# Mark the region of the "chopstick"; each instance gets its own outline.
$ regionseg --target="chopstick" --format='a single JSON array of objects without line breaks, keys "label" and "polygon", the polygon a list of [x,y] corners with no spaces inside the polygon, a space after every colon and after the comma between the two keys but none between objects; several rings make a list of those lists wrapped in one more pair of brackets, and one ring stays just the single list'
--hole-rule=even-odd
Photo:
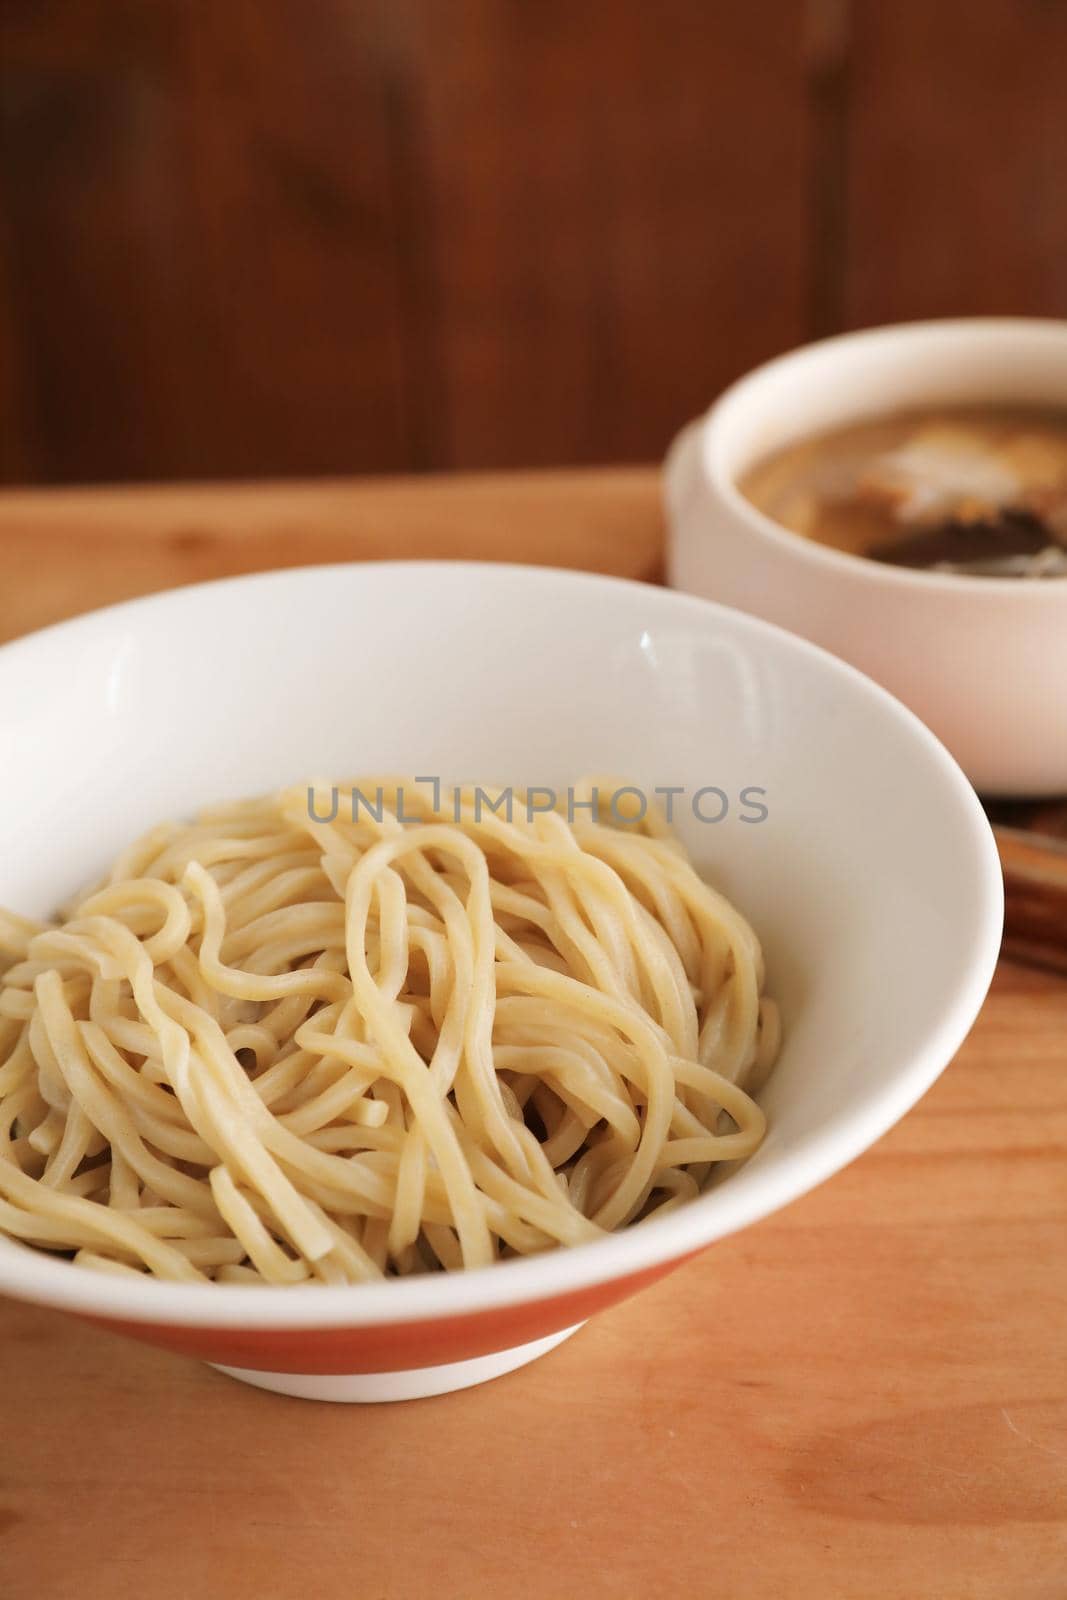
[{"label": "chopstick", "polygon": [[1005,881],[1005,921],[1003,953],[1018,961],[1067,973],[1067,839],[994,822],[993,830],[998,847]]}]

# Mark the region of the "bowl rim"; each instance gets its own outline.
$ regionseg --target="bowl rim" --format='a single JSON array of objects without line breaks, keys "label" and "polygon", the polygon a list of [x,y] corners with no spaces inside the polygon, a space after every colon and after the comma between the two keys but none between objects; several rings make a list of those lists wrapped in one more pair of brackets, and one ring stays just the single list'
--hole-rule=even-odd
[{"label": "bowl rim", "polygon": [[[954,343],[969,335],[977,345],[1013,337],[1030,341],[1062,341],[1067,359],[1067,319],[1032,317],[964,317],[913,321],[867,327],[806,343],[763,362],[730,385],[695,423],[707,486],[716,493],[735,517],[743,521],[747,533],[784,556],[875,586],[885,584],[905,590],[953,592],[963,596],[1011,599],[1015,605],[1062,605],[1067,599],[1067,578],[1024,582],[1017,578],[935,572],[896,566],[820,543],[786,528],[745,498],[725,462],[722,435],[733,419],[733,412],[768,382],[786,373],[803,382],[806,368],[816,368],[851,349],[914,343],[921,351],[942,341]],[[797,443],[816,435],[800,430],[791,441]]]},{"label": "bowl rim", "polygon": [[551,593],[564,587],[694,618],[736,629],[818,662],[821,673],[881,706],[930,756],[968,842],[981,908],[958,947],[957,976],[923,1045],[868,1098],[864,1106],[835,1116],[797,1149],[779,1156],[770,1172],[746,1183],[744,1171],[666,1216],[595,1241],[466,1271],[344,1286],[317,1285],[305,1295],[290,1287],[193,1284],[98,1274],[3,1237],[0,1241],[0,1294],[101,1319],[143,1325],[252,1332],[374,1327],[445,1320],[566,1296],[672,1264],[787,1205],[853,1161],[904,1115],[934,1082],[966,1037],[985,998],[999,954],[1003,914],[1003,885],[995,839],[974,790],[948,751],[921,721],[887,690],[828,651],[774,624],[698,596],[625,578],[516,563],[411,560],[297,566],[176,587],[100,609],[51,625],[0,647],[0,672],[12,659],[91,632],[104,633],[123,620],[167,606],[195,606],[200,595],[238,586],[248,588],[393,576],[519,584],[525,597],[534,584]]}]

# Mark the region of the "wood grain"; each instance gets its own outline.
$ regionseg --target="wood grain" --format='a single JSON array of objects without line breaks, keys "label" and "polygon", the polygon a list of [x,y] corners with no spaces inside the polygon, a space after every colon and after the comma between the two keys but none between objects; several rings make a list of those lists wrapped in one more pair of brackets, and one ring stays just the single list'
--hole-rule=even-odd
[{"label": "wood grain", "polygon": [[13,4],[0,10],[4,66],[0,184],[4,215],[1,326],[19,384],[14,415],[20,446],[10,477],[50,481],[212,476],[219,473],[387,470],[410,463],[402,384],[396,255],[378,9],[329,0],[189,5],[183,0],[61,0],[47,7]]},{"label": "wood grain", "polygon": [[716,390],[754,363],[804,338],[808,305],[809,86],[804,45],[805,0],[776,0],[770,10],[687,0],[587,0],[577,7],[566,0],[458,0],[448,7],[398,0],[393,13],[403,100],[395,135],[407,144],[413,210],[421,220],[423,301],[429,323],[424,370],[438,412],[434,460],[440,465],[510,466],[658,456],[685,419],[704,408]]},{"label": "wood grain", "polygon": [[638,468],[566,473],[383,480],[25,492],[0,493],[0,641],[90,608],[171,586],[273,567],[395,557],[489,559],[583,568],[654,581],[662,576],[662,526],[658,472]]},{"label": "wood grain", "polygon": [[802,46],[805,0],[772,0],[768,15],[721,0],[586,0],[453,0],[230,1],[213,7],[180,0],[58,0],[47,6],[15,2],[0,8],[4,76],[0,107],[0,425],[6,481],[67,482],[649,460],[728,378],[805,334],[810,252],[807,69]]},{"label": "wood grain", "polygon": [[18,1378],[7,1387],[0,1486],[0,1587],[7,1600],[182,1600],[200,1594],[247,1600],[313,1595],[319,1600],[466,1600],[492,1594],[512,1600],[624,1600],[713,1594],[721,1600],[926,1600],[1052,1600],[1067,1593],[1067,1374],[1065,1370],[1067,1167],[1067,984],[1006,968],[962,1053],[915,1111],[854,1166],[781,1214],[716,1246],[654,1290],[597,1319],[567,1345],[524,1371],[468,1393],[399,1406],[334,1408],[262,1395],[200,1367],[11,1303],[0,1305],[4,1370]]},{"label": "wood grain", "polygon": [[[1067,1577],[1067,982],[1003,965],[970,1040],[917,1109],[859,1161],[786,1211],[717,1245],[648,1293],[603,1316],[545,1360],[477,1391],[395,1407],[315,1407],[250,1390],[201,1367],[11,1302],[0,1302],[0,1366],[7,1377],[0,1433],[0,1593],[4,1600],[180,1600],[199,1595],[237,1600],[426,1600],[693,1597],[740,1600],[1064,1600]],[[0,495],[0,630],[11,634],[85,604],[211,572],[357,553],[518,555],[628,573],[655,572],[662,547],[656,474],[645,471],[387,484]]]},{"label": "wood grain", "polygon": [[0,10],[0,476],[9,483],[480,468],[651,459],[726,383],[770,354],[840,328],[920,316],[998,312],[1067,316],[1067,121],[1062,114],[1067,12],[1056,0],[767,0],[755,7],[724,0],[450,0],[234,0],[215,6],[182,0],[9,0]]},{"label": "wood grain", "polygon": [[848,326],[929,316],[1014,313],[1067,316],[1067,213],[1061,201],[1067,176],[1067,121],[1062,114],[1063,85],[1067,71],[1067,9],[1049,0],[898,0],[891,4],[854,0],[847,139],[847,229],[843,318]]}]

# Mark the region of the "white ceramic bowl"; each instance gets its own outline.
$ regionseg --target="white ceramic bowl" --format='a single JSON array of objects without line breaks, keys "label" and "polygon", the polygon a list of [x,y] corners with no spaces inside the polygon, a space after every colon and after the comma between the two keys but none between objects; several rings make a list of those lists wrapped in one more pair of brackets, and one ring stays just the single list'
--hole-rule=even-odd
[{"label": "white ceramic bowl", "polygon": [[[471,1272],[353,1287],[291,1289],[172,1284],[101,1275],[0,1240],[0,1292],[74,1312],[137,1337],[199,1356],[265,1387],[330,1399],[383,1399],[440,1392],[507,1371],[549,1348],[596,1310],[626,1296],[715,1240],[782,1206],[859,1155],[914,1103],[953,1055],[981,1004],[996,960],[1003,907],[997,855],[984,817],[962,773],[919,721],[880,689],[824,652],[754,619],[679,594],[616,580],[517,567],[407,563],[296,570],[185,589],[95,613],[0,650],[0,903],[42,916],[146,826],[218,798],[256,793],[304,776],[383,771],[560,786],[589,771],[625,774],[641,786],[684,785],[679,828],[698,860],[751,917],[765,944],[770,990],[783,1004],[785,1049],[764,1097],[770,1132],[753,1160],[689,1207],[594,1244]],[[720,823],[697,821],[692,797],[714,785],[730,803]],[[742,788],[764,789],[765,821],[738,804]],[[723,810],[714,795],[696,800],[705,817]]]},{"label": "white ceramic bowl", "polygon": [[742,497],[736,481],[758,459],[789,443],[826,429],[899,409],[968,403],[1067,405],[1067,322],[1020,319],[969,319],[887,327],[830,339],[774,360],[738,382],[678,438],[667,461],[666,488],[670,529],[670,581],[677,587],[745,609],[816,641],[868,673],[910,705],[948,746],[981,792],[1040,796],[1067,791],[1067,580],[1028,581],[933,574],[887,566],[823,546],[783,529]]}]

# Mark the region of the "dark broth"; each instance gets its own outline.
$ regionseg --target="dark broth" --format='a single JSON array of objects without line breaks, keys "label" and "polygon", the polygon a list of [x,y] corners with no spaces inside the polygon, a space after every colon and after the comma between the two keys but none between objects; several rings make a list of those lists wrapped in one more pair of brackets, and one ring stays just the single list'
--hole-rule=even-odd
[{"label": "dark broth", "polygon": [[741,478],[739,488],[753,505],[792,532],[852,554],[915,568],[994,576],[1067,577],[1067,410],[978,407],[904,412],[862,421],[803,440],[766,457]]}]

